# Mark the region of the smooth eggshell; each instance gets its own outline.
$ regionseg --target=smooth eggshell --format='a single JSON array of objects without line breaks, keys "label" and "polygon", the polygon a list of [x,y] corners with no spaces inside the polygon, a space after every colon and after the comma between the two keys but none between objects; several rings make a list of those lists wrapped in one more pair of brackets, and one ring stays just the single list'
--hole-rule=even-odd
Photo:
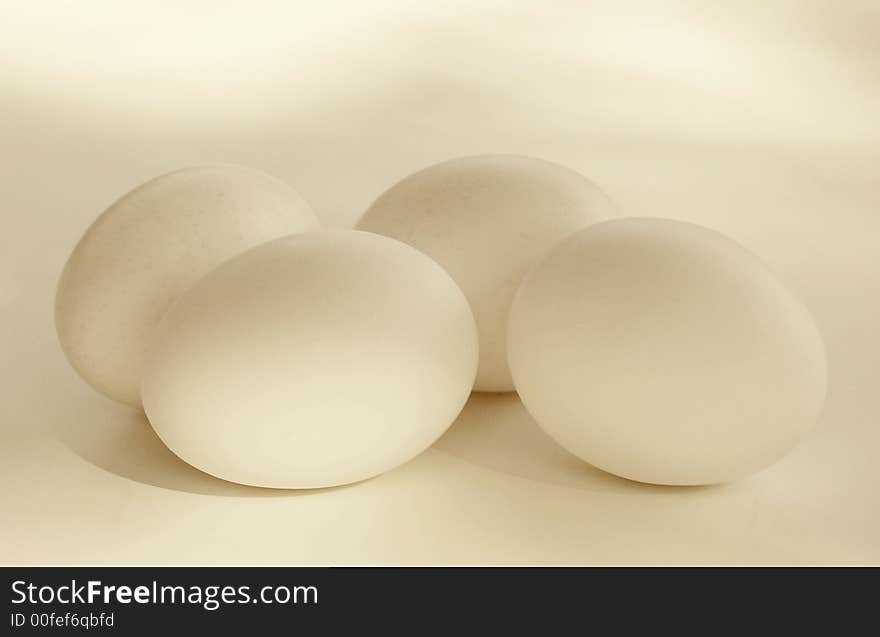
[{"label": "smooth eggshell", "polygon": [[182,459],[207,473],[242,484],[283,488],[327,487],[362,480],[396,467],[422,452],[448,428],[463,406],[471,390],[477,367],[478,345],[473,316],[462,292],[440,266],[408,245],[374,234],[345,230],[299,234],[264,244],[222,265],[198,283],[173,306],[162,320],[143,379],[142,394],[147,416],[163,442]]},{"label": "smooth eggshell", "polygon": [[816,423],[826,391],[826,361],[822,338],[810,314],[757,257],[726,237],[699,226],[670,220],[633,218],[604,222],[576,234],[561,244],[526,277],[512,307],[509,326],[510,365],[521,400],[540,426],[567,450],[605,471],[638,481],[674,485],[699,485],[730,481],[760,469],[781,458]]},{"label": "smooth eggshell", "polygon": [[410,176],[392,187],[376,200],[358,223],[358,228],[392,237],[410,244],[429,255],[446,268],[461,287],[472,306],[479,330],[481,358],[475,389],[482,391],[512,391],[513,385],[508,366],[505,334],[510,303],[523,275],[553,246],[568,235],[595,222],[615,216],[614,207],[603,193],[582,175],[561,166],[535,158],[498,155],[459,158],[432,166]]},{"label": "smooth eggshell", "polygon": [[294,190],[276,178],[250,168],[224,165],[188,168],[160,176],[131,191],[108,208],[85,233],[68,260],[58,286],[56,300],[56,328],[63,351],[78,374],[100,392],[113,399],[140,408],[139,387],[146,348],[155,327],[168,306],[193,283],[227,259],[265,241],[317,227],[318,222],[310,206]]}]

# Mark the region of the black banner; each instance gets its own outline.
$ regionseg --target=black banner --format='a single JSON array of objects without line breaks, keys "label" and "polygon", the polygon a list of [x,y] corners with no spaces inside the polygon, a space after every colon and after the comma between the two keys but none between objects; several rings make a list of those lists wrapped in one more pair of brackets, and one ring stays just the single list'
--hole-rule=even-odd
[{"label": "black banner", "polygon": [[370,632],[395,627],[418,633],[441,628],[469,634],[477,623],[494,629],[534,627],[540,634],[567,631],[564,626],[579,627],[579,632],[592,632],[608,622],[620,630],[639,627],[704,628],[709,634],[722,627],[766,628],[771,619],[785,629],[805,622],[815,629],[824,620],[836,631],[861,616],[871,618],[880,590],[880,573],[877,569],[631,568],[455,568],[129,567],[4,568],[8,613],[1,634],[53,633],[124,634],[155,634],[159,631],[205,630],[240,631],[278,627],[286,631],[315,630],[319,634],[351,627]]}]

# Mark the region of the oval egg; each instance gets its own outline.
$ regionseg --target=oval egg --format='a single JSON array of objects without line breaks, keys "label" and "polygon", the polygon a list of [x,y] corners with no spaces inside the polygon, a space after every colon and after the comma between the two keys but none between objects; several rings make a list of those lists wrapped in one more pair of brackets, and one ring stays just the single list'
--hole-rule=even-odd
[{"label": "oval egg", "polygon": [[599,189],[582,175],[567,168],[535,158],[503,155],[488,155],[454,159],[429,167],[406,178],[390,188],[373,203],[358,223],[357,228],[392,237],[410,244],[433,258],[449,272],[461,287],[472,306],[479,330],[481,359],[475,389],[479,391],[512,391],[513,385],[507,362],[506,327],[511,300],[523,276],[550,248],[570,234],[593,223],[615,216],[614,206]]},{"label": "oval egg", "polygon": [[766,467],[783,456],[816,424],[826,392],[826,357],[821,335],[811,315],[759,259],[725,236],[696,225],[669,220],[629,218],[599,223],[566,239],[526,276],[512,306],[509,328],[510,365],[521,400],[539,425],[566,449],[586,461],[613,474],[642,482],[672,485],[701,485],[731,481]]},{"label": "oval egg", "polygon": [[403,243],[374,234],[345,230],[326,230],[287,237],[259,246],[223,264],[184,294],[162,319],[143,379],[142,394],[147,417],[164,443],[186,462],[217,477],[248,485],[281,488],[317,488],[359,481],[394,468],[423,451],[453,423],[471,391],[477,367],[478,347],[474,320],[464,295],[444,270],[432,260]]},{"label": "oval egg", "polygon": [[140,408],[139,391],[144,357],[156,325],[174,300],[200,278],[227,259],[268,240],[316,228],[319,224],[309,204],[290,187],[270,175],[245,167],[222,165],[187,168],[157,177],[126,194],[106,210],[85,233],[65,265],[56,293],[56,328],[63,351],[78,374],[101,393],[117,401]]}]

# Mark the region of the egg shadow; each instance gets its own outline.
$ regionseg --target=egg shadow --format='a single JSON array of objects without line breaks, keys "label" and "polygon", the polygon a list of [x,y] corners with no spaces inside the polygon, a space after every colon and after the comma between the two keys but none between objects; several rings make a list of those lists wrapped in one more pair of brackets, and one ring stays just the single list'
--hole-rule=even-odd
[{"label": "egg shadow", "polygon": [[719,489],[725,485],[697,486],[679,486],[657,485],[633,481],[610,474],[581,460],[560,446],[538,426],[526,410],[516,393],[475,393],[471,396],[455,423],[434,445],[435,449],[476,465],[513,476],[547,484],[590,491],[626,493],[652,493],[675,495]]},{"label": "egg shadow", "polygon": [[144,414],[116,406],[105,422],[96,422],[92,419],[72,417],[55,429],[57,439],[79,457],[98,468],[128,480],[160,488],[200,495],[249,498],[270,497],[298,497],[319,494],[345,488],[352,485],[313,489],[287,489],[265,488],[238,484],[221,479],[201,471],[183,461],[166,447],[150,425]]}]

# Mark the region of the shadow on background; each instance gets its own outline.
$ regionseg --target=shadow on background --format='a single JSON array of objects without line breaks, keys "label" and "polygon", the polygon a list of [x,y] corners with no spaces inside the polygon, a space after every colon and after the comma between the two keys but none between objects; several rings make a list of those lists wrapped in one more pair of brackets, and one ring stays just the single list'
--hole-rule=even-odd
[{"label": "shadow on background", "polygon": [[[543,432],[528,414],[515,393],[502,394],[474,393],[449,431],[434,444],[434,449],[479,466],[513,476],[544,483],[592,491],[620,492],[661,492],[679,494],[720,487],[671,487],[639,483],[617,477],[591,466],[566,451]],[[56,437],[77,456],[103,470],[129,480],[156,487],[201,495],[233,497],[283,497],[306,496],[347,488],[358,484],[318,489],[289,490],[253,487],[226,481],[196,469],[179,458],[162,443],[143,414],[115,406],[103,419],[71,417],[55,428]]]},{"label": "shadow on background", "polygon": [[202,495],[234,497],[287,497],[312,495],[345,488],[345,486],[316,489],[291,490],[253,487],[226,481],[203,472],[187,464],[167,448],[158,437],[143,414],[131,411],[122,417],[115,413],[103,423],[96,423],[86,418],[71,418],[55,430],[59,440],[78,456],[97,467],[126,479],[156,487]]},{"label": "shadow on background", "polygon": [[620,478],[592,466],[566,451],[541,430],[528,413],[515,393],[473,393],[459,417],[447,433],[436,443],[434,448],[471,463],[514,476],[548,484],[593,491],[683,494],[723,488],[723,485],[683,487],[646,484]]}]

